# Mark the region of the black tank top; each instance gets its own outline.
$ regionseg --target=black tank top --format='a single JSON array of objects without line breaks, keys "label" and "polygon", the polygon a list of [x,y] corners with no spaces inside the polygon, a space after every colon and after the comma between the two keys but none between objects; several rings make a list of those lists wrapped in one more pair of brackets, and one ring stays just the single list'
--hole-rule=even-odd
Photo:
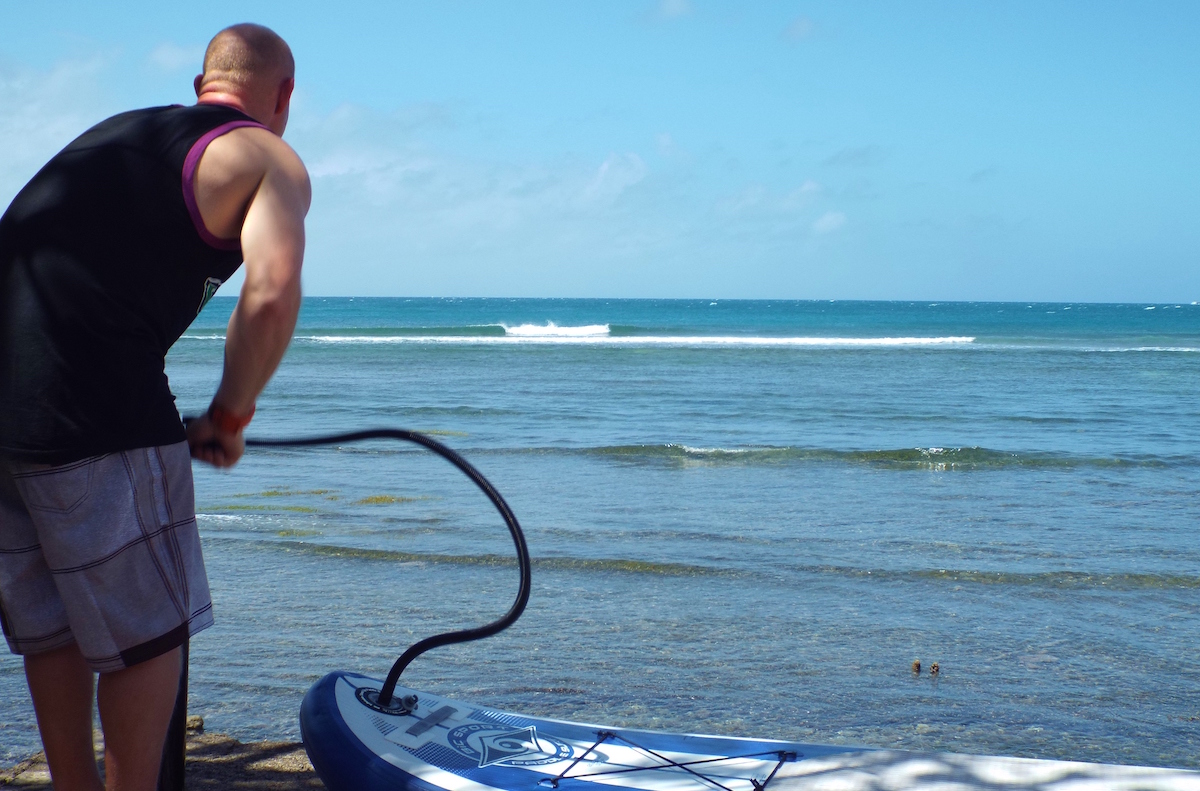
[{"label": "black tank top", "polygon": [[0,220],[0,453],[18,459],[56,464],[114,451],[175,443],[186,438],[164,370],[165,355],[220,284],[235,272],[242,260],[239,240],[216,239],[204,226],[195,204],[192,177],[201,154],[211,140],[239,126],[261,126],[236,109],[217,104],[144,109],[117,115],[91,128],[54,157],[19,193]]}]

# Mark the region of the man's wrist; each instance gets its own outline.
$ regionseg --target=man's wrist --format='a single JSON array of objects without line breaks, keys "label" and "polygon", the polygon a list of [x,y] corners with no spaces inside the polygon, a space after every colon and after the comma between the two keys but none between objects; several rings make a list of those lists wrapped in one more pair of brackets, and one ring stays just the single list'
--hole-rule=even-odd
[{"label": "man's wrist", "polygon": [[214,401],[210,406],[207,415],[211,423],[219,432],[227,434],[236,434],[242,430],[250,423],[255,412],[255,406],[251,407],[248,414],[240,415],[234,413]]}]

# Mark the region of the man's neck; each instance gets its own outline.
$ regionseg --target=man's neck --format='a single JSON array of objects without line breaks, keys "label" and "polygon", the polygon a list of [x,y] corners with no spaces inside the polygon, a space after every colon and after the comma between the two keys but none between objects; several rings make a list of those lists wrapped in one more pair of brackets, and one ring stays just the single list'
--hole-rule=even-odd
[{"label": "man's neck", "polygon": [[214,104],[226,106],[241,111],[247,115],[251,115],[242,97],[232,93],[212,91],[202,93],[197,100],[197,104]]}]

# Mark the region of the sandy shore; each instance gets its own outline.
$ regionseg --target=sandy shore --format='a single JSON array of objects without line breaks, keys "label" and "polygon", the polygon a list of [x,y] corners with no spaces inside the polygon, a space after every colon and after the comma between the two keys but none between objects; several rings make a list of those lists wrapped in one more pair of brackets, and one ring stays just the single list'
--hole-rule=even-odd
[{"label": "sandy shore", "polygon": [[[306,791],[325,788],[315,774],[301,744],[292,742],[260,742],[245,744],[222,734],[205,734],[197,717],[191,719],[187,742],[186,782],[188,791],[227,789],[238,791]],[[0,787],[30,790],[52,788],[44,756],[40,753],[14,767],[0,770]],[[102,756],[102,743],[97,734],[97,754]]]}]

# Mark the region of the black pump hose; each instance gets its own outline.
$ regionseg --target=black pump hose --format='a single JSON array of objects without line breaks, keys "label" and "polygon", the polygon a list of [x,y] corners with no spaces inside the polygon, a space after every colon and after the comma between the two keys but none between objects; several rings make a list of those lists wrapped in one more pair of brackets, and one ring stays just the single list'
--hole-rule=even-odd
[{"label": "black pump hose", "polygon": [[517,551],[520,580],[518,594],[512,606],[504,616],[484,626],[439,634],[421,640],[407,649],[393,665],[379,694],[378,703],[385,708],[390,705],[400,675],[411,662],[426,651],[447,645],[481,639],[497,634],[510,626],[520,617],[528,602],[531,586],[530,560],[524,535],[514,514],[501,495],[483,475],[454,450],[423,434],[413,431],[398,429],[375,429],[334,435],[289,439],[246,439],[245,444],[249,447],[302,447],[322,445],[335,445],[373,439],[393,439],[415,443],[441,456],[459,469],[482,490],[502,516],[508,528]]}]

